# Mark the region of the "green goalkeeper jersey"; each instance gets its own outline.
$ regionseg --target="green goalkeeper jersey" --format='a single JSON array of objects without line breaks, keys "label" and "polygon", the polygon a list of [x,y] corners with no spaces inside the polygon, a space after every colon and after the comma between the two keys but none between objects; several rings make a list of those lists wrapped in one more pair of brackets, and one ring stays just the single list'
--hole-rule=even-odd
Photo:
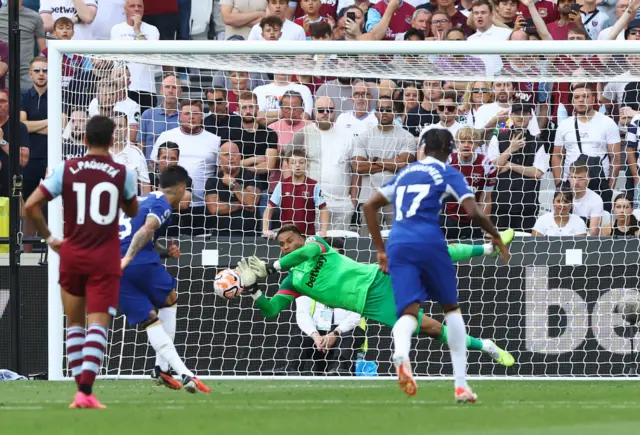
[{"label": "green goalkeeper jersey", "polygon": [[[358,313],[363,313],[368,291],[375,278],[378,271],[378,266],[374,264],[361,264],[335,251],[321,238],[317,236],[310,236],[305,245],[280,259],[280,265],[283,270],[289,270],[288,276],[284,279],[276,296],[288,296],[286,306],[299,295],[304,295],[327,306],[335,308],[341,308]],[[285,306],[275,306],[269,303],[268,299],[262,296],[255,303],[265,316],[269,317],[277,314]]]}]

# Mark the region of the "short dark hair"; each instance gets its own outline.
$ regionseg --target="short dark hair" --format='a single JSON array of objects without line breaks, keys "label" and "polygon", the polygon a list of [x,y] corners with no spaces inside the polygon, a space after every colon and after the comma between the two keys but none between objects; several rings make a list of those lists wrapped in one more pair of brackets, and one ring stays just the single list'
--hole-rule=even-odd
[{"label": "short dark hair", "polygon": [[570,169],[571,173],[583,172],[587,172],[588,174],[589,168],[589,167],[586,160],[582,159],[578,159],[572,163]]},{"label": "short dark hair", "polygon": [[472,6],[471,10],[473,11],[474,8],[477,7],[484,5],[488,6],[488,7],[491,13],[492,11],[493,13],[494,9],[493,5],[490,0],[477,0]]},{"label": "short dark hair", "polygon": [[423,31],[412,27],[404,34],[404,41],[409,40],[410,37],[415,36],[419,37],[421,41],[422,40],[425,40],[425,35]]},{"label": "short dark hair", "polygon": [[572,191],[564,187],[562,187],[557,190],[556,191],[553,197],[554,201],[560,194],[562,196],[562,200],[568,203],[573,203],[574,195]]},{"label": "short dark hair", "polygon": [[214,96],[216,92],[221,92],[223,95],[223,97],[226,101],[227,97],[227,90],[224,88],[209,88],[205,90],[205,97],[207,100],[207,102],[213,102],[213,101],[208,99],[208,95],[210,94],[214,94]]},{"label": "short dark hair", "polygon": [[327,243],[339,253],[344,255],[344,251],[345,239],[342,237],[326,237],[325,240]]},{"label": "short dark hair", "polygon": [[282,101],[286,98],[291,98],[289,99],[297,98],[299,99],[301,104],[305,104],[302,96],[300,92],[295,91],[291,90],[287,90],[282,96],[280,100],[280,106],[282,106]]},{"label": "short dark hair", "polygon": [[85,136],[89,147],[109,147],[112,141],[115,128],[114,122],[108,117],[100,115],[96,115],[89,119],[86,125],[86,132]]},{"label": "short dark hair", "polygon": [[292,224],[288,224],[281,227],[278,231],[276,237],[278,237],[282,234],[288,232],[292,232],[297,235],[299,236],[303,236],[301,232],[298,227]]},{"label": "short dark hair", "polygon": [[194,99],[190,100],[188,99],[184,99],[180,101],[180,107],[183,108],[187,106],[196,106],[200,108],[202,111],[203,107],[203,103],[202,100],[198,100]]},{"label": "short dark hair", "polygon": [[586,41],[587,40],[592,40],[592,39],[587,31],[580,27],[571,27],[568,31],[568,33],[572,33],[580,35],[584,37]]},{"label": "short dark hair", "polygon": [[299,147],[293,147],[287,155],[286,158],[289,159],[295,157],[307,158],[307,154],[305,149],[306,148],[302,147],[297,146]]},{"label": "short dark hair", "polygon": [[453,90],[446,90],[444,91],[443,91],[440,99],[445,100],[453,100],[453,102],[457,103],[457,92]]},{"label": "short dark hair", "polygon": [[276,16],[270,16],[262,18],[259,24],[261,29],[265,29],[263,28],[267,25],[269,25],[273,27],[279,27],[281,30],[283,26],[283,22],[282,19]]},{"label": "short dark hair", "polygon": [[323,38],[327,36],[332,37],[332,30],[330,25],[324,21],[320,21],[322,22],[311,23],[309,27],[310,35],[311,38]]},{"label": "short dark hair", "polygon": [[158,148],[158,156],[162,150],[167,150],[167,152],[172,151],[176,151],[178,152],[178,156],[180,155],[180,151],[179,146],[178,144],[174,142],[169,141],[161,144]]},{"label": "short dark hair", "polygon": [[55,20],[54,25],[54,29],[60,25],[68,25],[74,28],[74,24],[72,20],[69,18],[65,16],[64,16]]},{"label": "short dark hair", "polygon": [[188,172],[182,166],[176,165],[168,166],[162,170],[159,176],[159,185],[163,188],[167,188],[174,187],[180,184],[188,185],[189,177]]},{"label": "short dark hair", "polygon": [[449,130],[442,128],[436,128],[427,131],[422,137],[419,148],[423,146],[425,151],[445,152],[450,155],[455,147],[455,140],[452,134]]}]

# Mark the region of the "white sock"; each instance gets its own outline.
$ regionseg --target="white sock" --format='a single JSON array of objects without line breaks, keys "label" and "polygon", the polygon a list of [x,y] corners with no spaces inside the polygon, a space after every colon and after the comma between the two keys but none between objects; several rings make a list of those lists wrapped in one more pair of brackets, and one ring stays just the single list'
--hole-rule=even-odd
[{"label": "white sock", "polygon": [[418,325],[417,320],[414,316],[408,315],[402,315],[395,324],[392,329],[392,335],[394,343],[394,358],[401,357],[408,359],[411,346],[411,342],[412,336]]},{"label": "white sock", "polygon": [[170,337],[161,325],[157,323],[146,329],[149,342],[157,354],[169,363],[170,367],[174,370],[181,376],[183,375],[194,376],[187,368],[180,358]]},{"label": "white sock", "polygon": [[467,388],[466,377],[467,360],[466,337],[466,329],[462,315],[460,311],[456,310],[445,315],[445,322],[448,328],[447,332],[448,344],[449,345],[455,380],[455,387],[462,387]]},{"label": "white sock", "polygon": [[[162,308],[158,311],[158,317],[162,322],[162,326],[173,343],[175,339],[176,321],[177,305],[174,304],[173,306]],[[156,360],[155,365],[160,367],[162,371],[169,371],[169,362],[164,359],[160,354],[156,353]]]},{"label": "white sock", "polygon": [[484,249],[484,254],[485,256],[489,256],[493,254],[494,252],[494,248],[492,244],[488,243],[482,245]]}]

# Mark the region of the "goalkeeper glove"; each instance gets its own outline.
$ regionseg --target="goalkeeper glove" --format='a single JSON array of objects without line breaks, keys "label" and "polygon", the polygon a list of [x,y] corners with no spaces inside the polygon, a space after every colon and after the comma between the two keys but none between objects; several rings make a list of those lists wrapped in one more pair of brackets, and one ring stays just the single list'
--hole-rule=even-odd
[{"label": "goalkeeper glove", "polygon": [[256,293],[259,289],[257,283],[257,276],[247,262],[247,260],[243,258],[238,264],[236,269],[244,285],[244,289],[251,294]]},{"label": "goalkeeper glove", "polygon": [[261,278],[265,278],[269,275],[273,274],[280,270],[279,260],[270,265],[260,259],[256,256],[252,256],[248,258],[248,264],[257,277]]}]

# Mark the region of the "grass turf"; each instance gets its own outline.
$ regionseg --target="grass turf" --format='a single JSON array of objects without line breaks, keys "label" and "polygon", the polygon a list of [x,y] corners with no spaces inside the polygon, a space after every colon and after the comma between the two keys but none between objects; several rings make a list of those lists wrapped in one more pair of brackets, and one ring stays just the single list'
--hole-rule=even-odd
[{"label": "grass turf", "polygon": [[452,382],[422,382],[415,398],[406,397],[393,382],[297,381],[207,381],[213,391],[211,395],[193,395],[156,386],[149,381],[99,381],[94,392],[109,409],[103,410],[72,410],[67,408],[75,389],[75,384],[37,381],[25,382],[0,382],[0,433],[4,435],[56,434],[75,435],[213,434],[292,435],[334,434],[357,435],[394,434],[465,435],[469,434],[514,435],[592,435],[640,433],[640,402],[637,382],[516,382],[490,381],[473,383],[480,400],[475,405],[457,405],[452,401]]}]

